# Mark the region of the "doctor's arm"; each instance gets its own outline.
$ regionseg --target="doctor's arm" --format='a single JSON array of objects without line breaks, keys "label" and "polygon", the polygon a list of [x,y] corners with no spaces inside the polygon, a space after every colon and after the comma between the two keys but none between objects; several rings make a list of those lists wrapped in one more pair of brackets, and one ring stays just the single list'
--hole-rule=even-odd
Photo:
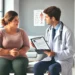
[{"label": "doctor's arm", "polygon": [[[60,61],[61,60],[65,60],[69,58],[73,57],[74,53],[74,45],[73,47],[74,44],[73,43],[74,39],[73,41],[73,36],[71,32],[69,31],[67,31],[65,37],[64,41],[65,39],[65,43],[63,42],[62,42],[63,47],[61,51],[60,49],[58,53],[57,51],[56,54]],[[63,44],[64,43],[64,46]]]}]

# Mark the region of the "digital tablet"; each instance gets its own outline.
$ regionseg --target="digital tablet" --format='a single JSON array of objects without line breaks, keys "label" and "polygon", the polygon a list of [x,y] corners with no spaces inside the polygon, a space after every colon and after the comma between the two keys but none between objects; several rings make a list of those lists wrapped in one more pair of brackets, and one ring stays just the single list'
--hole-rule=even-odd
[{"label": "digital tablet", "polygon": [[31,41],[37,50],[46,50],[50,51],[50,48],[45,39],[42,35],[41,37],[36,37],[31,39]]}]

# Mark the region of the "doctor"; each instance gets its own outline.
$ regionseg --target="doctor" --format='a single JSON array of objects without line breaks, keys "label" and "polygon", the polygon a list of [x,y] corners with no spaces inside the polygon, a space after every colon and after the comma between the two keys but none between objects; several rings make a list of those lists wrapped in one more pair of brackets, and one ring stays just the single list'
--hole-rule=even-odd
[{"label": "doctor", "polygon": [[73,52],[74,48],[73,50],[73,40],[72,36],[74,35],[72,35],[70,30],[60,21],[61,11],[58,7],[54,6],[53,6],[46,8],[44,11],[44,12],[46,16],[45,17],[46,22],[49,26],[46,31],[46,36],[45,38],[47,42],[51,49],[50,53],[49,51],[44,51],[45,55],[46,53],[48,57],[44,58],[43,60],[39,62],[34,65],[34,75],[44,75],[44,74],[47,70],[49,71],[49,75],[60,75],[60,71],[62,74],[63,75],[72,75],[73,59],[74,50]]}]

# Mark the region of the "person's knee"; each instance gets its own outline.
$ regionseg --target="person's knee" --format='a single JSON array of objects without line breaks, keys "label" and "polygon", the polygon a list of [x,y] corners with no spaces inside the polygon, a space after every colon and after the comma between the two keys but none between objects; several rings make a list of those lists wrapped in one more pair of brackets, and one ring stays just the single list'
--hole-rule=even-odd
[{"label": "person's knee", "polygon": [[60,64],[56,63],[57,64],[50,65],[49,68],[49,72],[53,74],[57,73],[58,75],[61,71],[61,67]]},{"label": "person's knee", "polygon": [[41,63],[39,62],[40,63],[36,63],[34,66],[33,70],[34,72],[37,71],[39,72],[42,67],[41,68]]},{"label": "person's knee", "polygon": [[39,64],[37,63],[35,64],[33,69],[36,70],[39,68]]},{"label": "person's knee", "polygon": [[0,59],[0,74],[3,75],[8,75],[11,70],[11,64],[10,60],[4,59]]},{"label": "person's knee", "polygon": [[12,66],[14,71],[16,75],[26,75],[27,71],[28,63],[28,59],[26,58],[18,58],[12,61]]},{"label": "person's knee", "polygon": [[49,65],[49,72],[53,72],[51,73],[55,72],[55,67],[51,65],[50,67]]},{"label": "person's knee", "polygon": [[12,64],[13,68],[19,68],[17,69],[22,68],[24,67],[25,69],[28,65],[28,59],[26,58],[22,58],[20,59],[15,59]]},{"label": "person's knee", "polygon": [[1,69],[10,68],[11,66],[11,64],[9,60],[5,59],[0,59],[0,67]]},{"label": "person's knee", "polygon": [[35,64],[33,69],[34,73],[39,73],[37,74],[41,73],[39,74],[44,73],[45,73],[46,69],[45,70],[43,62],[39,62]]}]

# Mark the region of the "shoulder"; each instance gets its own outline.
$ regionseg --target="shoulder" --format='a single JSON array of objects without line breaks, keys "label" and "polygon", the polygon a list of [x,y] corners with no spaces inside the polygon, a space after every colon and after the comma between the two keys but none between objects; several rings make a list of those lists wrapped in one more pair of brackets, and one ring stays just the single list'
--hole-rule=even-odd
[{"label": "shoulder", "polygon": [[23,34],[21,35],[27,35],[26,31],[24,29],[20,28],[17,29]]},{"label": "shoulder", "polygon": [[25,32],[22,28],[18,28],[19,31],[23,33]]},{"label": "shoulder", "polygon": [[51,28],[53,27],[49,26],[46,28],[46,32],[48,32],[50,29],[51,31]]},{"label": "shoulder", "polygon": [[65,32],[71,32],[71,29],[65,25],[64,24],[63,29]]},{"label": "shoulder", "polygon": [[0,31],[0,36],[2,36],[4,28],[1,28]]},{"label": "shoulder", "polygon": [[65,25],[63,27],[63,32],[67,35],[72,35],[73,34],[70,28]]}]

